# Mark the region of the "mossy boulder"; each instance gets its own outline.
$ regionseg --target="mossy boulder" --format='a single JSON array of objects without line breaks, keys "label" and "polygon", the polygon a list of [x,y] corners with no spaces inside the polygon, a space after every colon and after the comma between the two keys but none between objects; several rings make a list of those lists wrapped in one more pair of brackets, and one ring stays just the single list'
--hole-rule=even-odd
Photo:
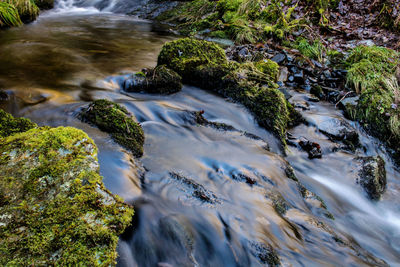
[{"label": "mossy boulder", "polygon": [[124,85],[124,89],[129,92],[139,92],[143,91],[149,93],[166,94],[170,94],[178,92],[182,89],[182,80],[181,76],[174,71],[168,68],[164,65],[160,65],[155,68],[151,69],[145,69],[144,72],[140,72],[133,75],[130,79],[126,80]]},{"label": "mossy boulder", "polygon": [[99,171],[97,159],[97,148],[91,139],[82,131],[71,127],[60,127],[56,128],[42,127],[18,133],[0,139],[0,266],[75,266],[84,264],[90,266],[106,266],[115,265],[117,256],[116,248],[119,236],[130,223],[134,210],[128,206],[118,197],[113,195],[104,187]]},{"label": "mossy boulder", "polygon": [[36,0],[34,1],[37,6],[40,10],[48,10],[54,8],[54,0]]},{"label": "mossy boulder", "polygon": [[162,49],[158,57],[158,66],[165,65],[182,76],[184,80],[194,71],[196,67],[206,64],[226,64],[227,61],[224,50],[214,43],[206,41],[189,38],[183,38],[165,44]]},{"label": "mossy boulder", "polygon": [[29,120],[30,119],[22,118],[15,118],[10,114],[0,109],[0,138],[6,137],[12,135],[16,133],[24,132],[36,127],[37,127],[37,125]]},{"label": "mossy boulder", "polygon": [[101,130],[110,134],[114,141],[130,151],[131,151],[134,156],[139,157],[143,155],[144,133],[140,125],[136,122],[134,120],[130,113],[123,107],[118,104],[112,102],[104,99],[100,99],[93,102],[86,108],[80,112],[80,116],[81,120],[88,122],[96,126]]},{"label": "mossy boulder", "polygon": [[287,129],[292,122],[291,116],[295,114],[294,110],[279,90],[275,82],[278,72],[278,65],[274,62],[267,60],[254,63],[250,62],[242,63],[227,61],[223,50],[216,45],[206,41],[202,41],[185,38],[171,42],[166,43],[162,49],[158,59],[158,64],[165,64],[182,75],[183,81],[201,88],[214,91],[223,96],[229,98],[246,106],[255,116],[260,125],[271,131],[285,144],[285,138]]}]

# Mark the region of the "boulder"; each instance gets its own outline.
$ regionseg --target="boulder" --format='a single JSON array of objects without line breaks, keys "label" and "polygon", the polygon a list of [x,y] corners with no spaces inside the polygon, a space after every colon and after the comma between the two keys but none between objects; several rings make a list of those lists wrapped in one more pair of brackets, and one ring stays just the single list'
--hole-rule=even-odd
[{"label": "boulder", "polygon": [[373,200],[379,200],[381,196],[384,192],[386,188],[386,176],[385,163],[383,159],[379,156],[374,157],[370,156],[368,157],[360,157],[356,159],[360,164],[360,169],[358,175],[359,176],[358,180],[359,184],[363,187],[369,198]]},{"label": "boulder", "polygon": [[181,76],[174,71],[168,68],[164,65],[160,65],[153,69],[145,69],[144,72],[140,72],[133,75],[130,79],[126,80],[124,85],[124,89],[129,92],[139,92],[143,91],[148,93],[165,94],[171,94],[180,91],[182,88],[182,80]]},{"label": "boulder", "polygon": [[116,265],[118,237],[130,223],[134,210],[123,203],[122,199],[110,193],[103,185],[97,160],[97,148],[91,139],[82,131],[71,127],[51,128],[47,127],[35,127],[26,131],[27,127],[20,127],[19,130],[6,131],[13,134],[0,139],[0,266],[72,266],[84,263],[91,266],[107,266]]},{"label": "boulder", "polygon": [[134,156],[139,157],[143,154],[144,135],[143,130],[137,122],[136,123],[130,113],[123,107],[118,104],[112,102],[104,99],[93,101],[87,108],[85,108],[80,112],[79,116],[82,121],[90,123],[96,126],[101,130],[110,134],[114,141],[130,151],[131,151]]},{"label": "boulder", "polygon": [[338,141],[342,141],[345,145],[352,149],[356,148],[359,144],[359,137],[357,131],[348,123],[344,120],[336,118],[328,118],[320,122],[317,126],[320,132],[327,136],[332,140]]}]

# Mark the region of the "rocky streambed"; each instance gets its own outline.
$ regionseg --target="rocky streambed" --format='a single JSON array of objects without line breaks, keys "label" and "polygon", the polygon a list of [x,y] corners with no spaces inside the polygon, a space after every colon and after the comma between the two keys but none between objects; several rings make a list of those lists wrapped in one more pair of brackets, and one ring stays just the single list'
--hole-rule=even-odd
[{"label": "rocky streambed", "polygon": [[[382,143],[368,134],[357,122],[346,119],[336,103],[343,98],[340,91],[326,89],[340,86],[342,72],[310,71],[296,59],[296,55],[267,47],[237,47],[226,50],[211,48],[213,60],[204,53],[209,44],[204,43],[200,53],[186,53],[185,44],[176,53],[185,58],[183,66],[174,54],[158,60],[159,68],[154,69],[163,43],[176,38],[149,22],[111,14],[50,14],[35,24],[0,32],[0,50],[4,55],[0,79],[4,89],[0,107],[16,116],[23,116],[42,126],[72,126],[85,131],[98,147],[100,171],[106,188],[134,206],[135,212],[131,225],[120,237],[118,248],[120,266],[208,266],[319,265],[380,266],[395,265],[399,260],[400,216],[398,194],[400,187],[400,174]],[[122,106],[115,111],[120,124],[110,128],[107,115],[103,118],[91,102],[100,99],[107,99]],[[140,123],[144,136],[143,153],[134,142],[121,142],[118,133],[125,130],[136,140],[134,126],[125,121],[132,115]],[[241,65],[256,49],[262,57],[253,62],[263,61],[261,65]],[[274,75],[278,75],[278,86],[261,94],[254,87],[262,91],[274,81]],[[222,73],[233,77],[221,83],[215,78]],[[161,64],[174,71],[159,72]],[[240,85],[250,91],[238,95]],[[90,215],[86,224],[96,223]],[[226,62],[225,55],[230,59],[241,63]],[[217,63],[217,67],[209,68],[208,63]],[[258,105],[252,105],[250,100],[259,100]],[[106,102],[106,107],[113,108],[114,104]],[[269,100],[270,93],[279,97]],[[275,114],[269,107],[278,107]],[[83,110],[87,113],[86,119],[81,116]],[[181,75],[183,84],[175,79]],[[333,94],[334,103],[327,102]],[[148,91],[157,87],[165,90]]]}]

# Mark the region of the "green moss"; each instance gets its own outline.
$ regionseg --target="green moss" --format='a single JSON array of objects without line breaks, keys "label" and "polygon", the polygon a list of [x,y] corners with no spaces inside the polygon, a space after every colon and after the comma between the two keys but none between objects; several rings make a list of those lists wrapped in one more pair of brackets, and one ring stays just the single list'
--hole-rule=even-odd
[{"label": "green moss", "polygon": [[217,45],[211,42],[187,38],[186,38],[166,43],[163,47],[158,57],[158,65],[165,65],[169,68],[175,71],[183,77],[183,79],[192,72],[200,65],[212,63],[217,64],[226,64],[227,61],[224,50]]},{"label": "green moss", "polygon": [[27,23],[31,22],[35,20],[39,14],[39,10],[34,1],[32,0],[4,0],[4,2],[6,2],[16,7],[22,22]]},{"label": "green moss", "polygon": [[90,266],[106,266],[115,265],[117,256],[116,249],[119,234],[129,225],[133,212],[131,208],[124,204],[120,198],[111,194],[104,186],[98,171],[97,148],[91,139],[83,132],[77,129],[69,127],[61,127],[55,128],[41,127],[0,139],[0,193],[1,197],[0,206],[0,265],[5,266],[75,266],[84,264]]},{"label": "green moss", "polygon": [[277,64],[268,60],[254,63],[245,63],[241,64],[234,62],[228,62],[222,49],[212,43],[185,38],[165,44],[161,52],[158,60],[159,64],[166,64],[182,75],[183,80],[191,84],[208,90],[212,90],[225,97],[227,97],[246,106],[254,115],[259,124],[271,131],[281,140],[283,144],[286,144],[285,138],[287,129],[292,119],[290,116],[295,114],[292,110],[290,105],[286,100],[283,94],[278,90],[275,81],[278,70]]},{"label": "green moss", "polygon": [[254,63],[255,67],[261,72],[267,75],[275,80],[277,79],[279,72],[279,65],[275,62],[269,59],[265,59]]},{"label": "green moss", "polygon": [[30,119],[22,118],[15,118],[11,115],[0,109],[0,138],[9,136],[18,133],[27,131],[33,128],[37,127],[37,125],[29,120]]},{"label": "green moss", "polygon": [[182,89],[182,80],[181,76],[174,71],[168,68],[164,65],[160,65],[153,69],[146,69],[145,72],[147,73],[139,72],[133,75],[132,79],[125,82],[125,90],[132,92],[139,92],[143,91],[149,93],[166,94],[170,94],[178,92]]},{"label": "green moss", "polygon": [[396,78],[396,69],[400,62],[400,56],[398,52],[386,48],[373,46],[372,47],[360,46],[351,51],[346,61],[348,68],[347,83],[353,86],[356,92],[360,94],[360,98],[355,111],[351,116],[359,121],[373,134],[378,136],[392,148],[394,149],[395,155],[395,159],[400,162],[400,149],[398,145],[400,138],[400,110],[398,107],[400,103],[400,87]]},{"label": "green moss", "polygon": [[23,23],[22,22],[18,13],[18,10],[12,5],[8,3],[4,2],[0,2],[0,28],[3,27],[8,27],[19,26]]},{"label": "green moss", "polygon": [[315,40],[313,43],[309,43],[306,39],[302,38],[298,38],[294,46],[294,48],[298,49],[303,55],[309,58],[317,60],[322,63],[325,56],[326,56],[327,50],[323,44],[319,40]]},{"label": "green moss", "polygon": [[143,130],[139,124],[135,122],[127,110],[123,107],[108,100],[102,99],[93,102],[85,109],[81,111],[80,118],[85,121],[95,125],[101,130],[109,133],[114,140],[119,144],[132,152],[134,156],[140,157],[143,153],[144,135]]}]

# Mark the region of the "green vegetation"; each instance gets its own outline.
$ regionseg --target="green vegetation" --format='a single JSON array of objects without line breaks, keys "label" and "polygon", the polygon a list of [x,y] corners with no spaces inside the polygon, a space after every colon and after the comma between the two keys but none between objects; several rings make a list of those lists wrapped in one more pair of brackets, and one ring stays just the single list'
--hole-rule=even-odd
[{"label": "green vegetation", "polygon": [[12,5],[5,2],[0,2],[0,28],[3,27],[21,26],[22,22],[18,13],[17,9]]},{"label": "green vegetation", "polygon": [[133,209],[123,203],[122,199],[111,194],[104,186],[98,171],[97,148],[91,139],[82,131],[69,127],[48,128],[44,127],[39,128],[25,119],[14,119],[10,114],[2,115],[2,137],[0,141],[0,262],[1,266],[69,266],[83,264],[93,266],[106,266],[115,265],[117,256],[116,248],[119,236],[129,224],[133,214]]},{"label": "green vegetation", "polygon": [[16,133],[24,132],[36,127],[37,127],[37,125],[29,120],[30,119],[22,118],[14,118],[11,114],[7,113],[1,109],[0,110],[0,138],[6,137],[12,135]]},{"label": "green vegetation", "polygon": [[400,63],[400,54],[396,51],[381,47],[372,47],[360,46],[351,51],[346,61],[348,68],[348,74],[347,78],[348,84],[352,85],[360,95],[360,97],[355,113],[353,110],[353,119],[356,119],[363,123],[372,133],[378,135],[392,147],[399,156],[400,150],[398,144],[400,140],[400,87],[395,76],[396,70]]},{"label": "green vegetation", "polygon": [[227,61],[224,50],[214,43],[188,38],[186,38],[166,43],[163,47],[158,57],[158,66],[164,65],[173,70],[183,77],[183,79],[192,73],[198,66],[206,64],[226,64]]},{"label": "green vegetation", "polygon": [[143,130],[139,124],[135,122],[129,112],[123,107],[117,104],[102,98],[101,100],[97,100],[91,103],[88,107],[81,111],[80,116],[82,120],[90,123],[96,126],[101,130],[109,133],[114,140],[119,144],[132,152],[134,156],[139,157],[143,154],[144,135]]},{"label": "green vegetation", "polygon": [[224,51],[215,44],[205,41],[184,38],[179,40],[166,43],[162,49],[158,59],[158,64],[163,64],[179,73],[185,81],[205,89],[212,90],[220,94],[244,105],[254,114],[259,124],[271,131],[285,144],[286,131],[295,116],[295,111],[287,101],[282,93],[278,90],[275,82],[278,69],[278,65],[274,62],[268,60],[261,62],[252,63],[248,62],[242,64],[234,62],[228,62],[225,56]]},{"label": "green vegetation", "polygon": [[9,4],[14,6],[17,10],[19,15],[22,22],[27,23],[34,21],[37,17],[39,13],[39,8],[38,8],[33,0],[1,0]]},{"label": "green vegetation", "polygon": [[128,84],[126,81],[125,86],[125,90],[132,92],[139,92],[143,91],[149,93],[166,94],[170,94],[178,92],[182,89],[182,80],[181,76],[174,71],[170,69],[163,65],[160,65],[155,68],[146,70],[146,73],[140,72],[133,75],[132,82]]},{"label": "green vegetation", "polygon": [[[200,0],[194,0],[194,1],[183,3],[175,8],[161,15],[158,19],[164,21],[169,21],[178,24],[178,28],[183,34],[190,35],[203,32],[205,30],[211,30],[208,36],[222,38],[229,38],[239,43],[253,43],[264,39],[271,36],[282,39],[295,30],[301,28],[306,28],[310,21],[316,18],[320,25],[328,25],[327,12],[328,8],[336,5],[337,0],[302,0],[298,2],[287,0],[222,0],[218,1]],[[300,2],[305,12],[299,12],[299,4]]]},{"label": "green vegetation", "polygon": [[313,43],[309,43],[306,39],[302,38],[299,38],[296,43],[294,47],[299,50],[300,53],[305,56],[309,58],[314,59],[322,63],[324,58],[327,54],[327,50],[323,44],[318,40],[314,41]]}]

